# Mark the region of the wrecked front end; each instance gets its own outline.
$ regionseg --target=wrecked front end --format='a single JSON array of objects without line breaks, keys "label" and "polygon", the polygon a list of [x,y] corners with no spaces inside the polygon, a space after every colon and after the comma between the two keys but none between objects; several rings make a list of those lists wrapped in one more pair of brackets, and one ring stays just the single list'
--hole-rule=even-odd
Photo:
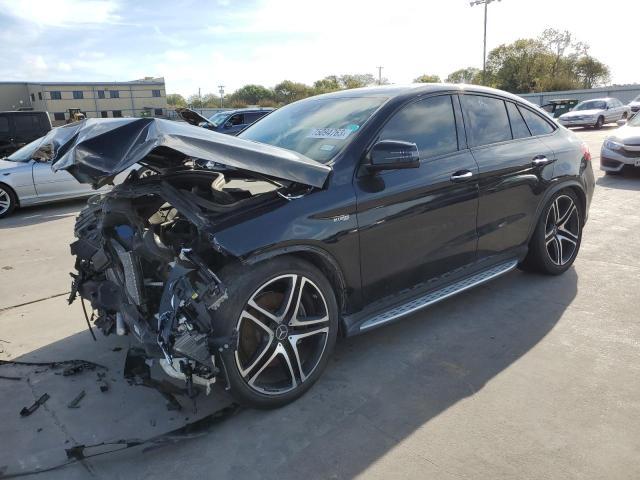
[{"label": "wrecked front end", "polygon": [[[70,300],[74,300],[78,295],[89,302],[94,312],[94,323],[104,334],[133,335],[143,345],[148,357],[160,359],[160,364],[168,375],[209,387],[221,372],[221,358],[219,352],[234,345],[234,338],[218,336],[216,310],[227,298],[227,289],[216,273],[230,263],[239,260],[227,254],[215,240],[215,227],[221,220],[266,203],[283,201],[272,184],[264,184],[260,193],[253,193],[247,189],[227,186],[227,174],[212,171],[184,169],[176,172],[141,177],[135,171],[129,179],[106,194],[92,198],[77,219],[75,229],[76,241],[71,244],[71,253],[76,256],[74,280]],[[241,185],[245,179],[237,178],[231,181]],[[250,186],[255,190],[257,182],[253,181]]]}]

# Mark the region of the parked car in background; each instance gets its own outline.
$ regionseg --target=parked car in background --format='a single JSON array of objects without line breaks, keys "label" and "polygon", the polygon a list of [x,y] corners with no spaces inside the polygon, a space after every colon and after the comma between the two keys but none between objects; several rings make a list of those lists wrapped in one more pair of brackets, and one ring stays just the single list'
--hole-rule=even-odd
[{"label": "parked car in background", "polygon": [[[557,275],[569,269],[577,255],[595,184],[588,147],[572,132],[560,127],[542,110],[519,97],[490,88],[440,84],[414,84],[355,89],[308,98],[282,107],[236,136],[217,135],[189,125],[157,119],[129,119],[125,129],[78,129],[74,140],[53,163],[53,169],[69,169],[78,179],[98,184],[136,161],[158,172],[146,178],[131,177],[110,192],[90,202],[78,218],[73,246],[78,273],[72,290],[88,300],[97,313],[95,323],[107,335],[123,328],[172,376],[182,378],[188,385],[222,383],[239,402],[255,407],[278,407],[294,400],[310,388],[326,366],[338,335],[351,336],[380,327],[517,268]],[[200,169],[191,161],[195,151],[200,159],[218,164],[217,169]],[[96,144],[105,146],[100,155],[88,155]],[[124,162],[117,154],[126,148],[132,154]],[[249,190],[258,182],[265,188]],[[134,143],[145,148],[128,149]]]},{"label": "parked car in background", "polygon": [[580,102],[576,99],[555,99],[550,101],[546,104],[542,105],[542,109],[548,112],[553,118],[557,118],[563,114],[569,112]]},{"label": "parked car in background", "polygon": [[188,123],[221,133],[235,135],[264,116],[272,112],[274,108],[245,108],[218,112],[208,118],[205,117],[193,110],[186,108],[177,108],[176,111],[180,117]]},{"label": "parked car in background", "polygon": [[628,105],[630,109],[634,114],[640,111],[640,95],[639,95],[633,99]]},{"label": "parked car in background", "polygon": [[613,131],[611,135],[606,138],[601,148],[601,157],[600,164],[602,170],[609,174],[613,174],[621,172],[625,166],[640,168],[640,115],[636,114],[625,124],[619,128]]},{"label": "parked car in background", "polygon": [[624,105],[621,101],[615,98],[603,98],[601,99],[594,99],[581,102],[571,111],[561,115],[558,119],[560,124],[566,127],[592,127],[597,129],[601,128],[604,124],[615,122],[621,119],[626,119],[630,116],[631,111],[628,105]]},{"label": "parked car in background", "polygon": [[36,139],[41,137],[51,130],[52,126],[49,116],[46,112],[36,111],[5,111],[0,113],[0,157],[8,155]]}]

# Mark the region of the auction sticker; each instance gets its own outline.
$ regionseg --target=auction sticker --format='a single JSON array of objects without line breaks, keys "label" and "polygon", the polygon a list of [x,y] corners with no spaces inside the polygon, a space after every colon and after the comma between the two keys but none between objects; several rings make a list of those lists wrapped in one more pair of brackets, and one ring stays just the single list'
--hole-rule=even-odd
[{"label": "auction sticker", "polygon": [[329,139],[340,139],[338,140],[346,139],[352,132],[352,130],[344,128],[312,128],[306,138]]}]

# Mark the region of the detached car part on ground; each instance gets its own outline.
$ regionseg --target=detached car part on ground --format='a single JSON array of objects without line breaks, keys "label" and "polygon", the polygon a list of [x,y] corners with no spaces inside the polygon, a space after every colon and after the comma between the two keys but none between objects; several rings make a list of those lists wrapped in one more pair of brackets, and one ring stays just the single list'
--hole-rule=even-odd
[{"label": "detached car part on ground", "polygon": [[239,402],[256,407],[278,407],[302,395],[322,373],[338,335],[353,335],[373,329],[507,272],[517,266],[556,275],[568,270],[577,254],[594,184],[588,150],[572,133],[552,123],[544,113],[515,96],[487,88],[444,85],[416,85],[354,90],[310,98],[281,108],[242,133],[239,139],[180,123],[154,119],[93,119],[61,128],[45,139],[56,170],[65,169],[81,181],[99,187],[136,162],[154,173],[141,177],[136,171],[108,193],[92,198],[77,220],[72,252],[76,257],[76,270],[71,299],[78,295],[90,302],[97,315],[95,323],[104,333],[133,334],[170,375],[209,388],[219,378]]}]

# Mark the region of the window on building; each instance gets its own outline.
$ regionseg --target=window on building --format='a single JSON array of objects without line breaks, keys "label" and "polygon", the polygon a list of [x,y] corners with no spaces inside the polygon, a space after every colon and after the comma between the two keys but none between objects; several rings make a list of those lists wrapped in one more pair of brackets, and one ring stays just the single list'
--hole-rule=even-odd
[{"label": "window on building", "polygon": [[42,94],[42,92],[38,92],[38,99],[41,101],[43,99]]},{"label": "window on building", "polygon": [[115,118],[119,118],[122,117],[122,111],[120,110],[113,110],[112,112],[112,116]]},{"label": "window on building", "polygon": [[161,108],[158,108],[154,109],[154,115],[157,116],[162,116],[163,114],[163,109]]},{"label": "window on building", "polygon": [[73,91],[73,98],[76,99],[83,99],[83,92],[81,91]]},{"label": "window on building", "polygon": [[161,97],[161,90],[157,90],[155,89],[153,90],[152,91],[152,96],[155,97]]},{"label": "window on building", "polygon": [[101,118],[108,118],[108,112],[106,111],[102,111],[100,112],[101,114]]},{"label": "window on building", "polygon": [[59,91],[51,91],[50,94],[51,99],[54,100],[60,100],[62,99],[61,92]]},{"label": "window on building", "polygon": [[54,120],[59,121],[64,121],[65,119],[65,113],[63,112],[55,112],[54,115]]},{"label": "window on building", "polygon": [[104,99],[105,97],[105,91],[103,90],[98,90],[97,92],[99,100],[100,99]]},{"label": "window on building", "polygon": [[31,100],[32,102],[35,101],[35,94],[33,93],[30,94]]},{"label": "window on building", "polygon": [[394,115],[384,127],[380,135],[380,140],[399,140],[415,143],[418,147],[421,159],[454,152],[458,150],[457,133],[452,103],[449,95],[429,98],[412,103],[401,109],[398,113]]},{"label": "window on building", "polygon": [[510,126],[504,101],[499,99],[477,95],[462,95],[461,98],[466,120],[468,119],[471,140],[474,146],[480,146],[510,140],[512,139]]},{"label": "window on building", "polygon": [[554,129],[549,122],[548,122],[539,115],[523,107],[518,107],[521,113],[531,132],[534,136],[547,134],[552,133]]},{"label": "window on building", "polygon": [[110,98],[119,98],[119,91],[117,90],[109,90]]}]

